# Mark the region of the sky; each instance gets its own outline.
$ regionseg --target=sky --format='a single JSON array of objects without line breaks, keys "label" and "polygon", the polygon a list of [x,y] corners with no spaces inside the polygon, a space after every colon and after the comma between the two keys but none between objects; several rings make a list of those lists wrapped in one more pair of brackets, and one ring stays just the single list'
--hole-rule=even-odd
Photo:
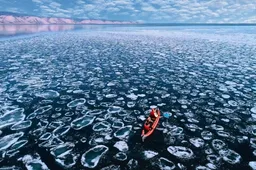
[{"label": "sky", "polygon": [[87,19],[102,19],[111,20],[134,21],[148,23],[256,23],[256,0],[0,0],[0,11],[5,11],[39,16],[56,17],[76,18]]}]

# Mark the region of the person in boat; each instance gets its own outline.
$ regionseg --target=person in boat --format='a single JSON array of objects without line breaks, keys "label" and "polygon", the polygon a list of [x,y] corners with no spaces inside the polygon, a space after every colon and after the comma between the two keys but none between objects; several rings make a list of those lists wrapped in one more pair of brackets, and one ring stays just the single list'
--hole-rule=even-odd
[{"label": "person in boat", "polygon": [[158,114],[156,110],[156,109],[153,108],[150,113],[150,115],[145,124],[144,123],[144,128],[147,132],[148,131],[152,129],[151,125],[152,127],[153,123],[158,116]]},{"label": "person in boat", "polygon": [[150,113],[149,119],[148,117],[149,122],[153,123],[158,116],[157,110],[153,108]]}]

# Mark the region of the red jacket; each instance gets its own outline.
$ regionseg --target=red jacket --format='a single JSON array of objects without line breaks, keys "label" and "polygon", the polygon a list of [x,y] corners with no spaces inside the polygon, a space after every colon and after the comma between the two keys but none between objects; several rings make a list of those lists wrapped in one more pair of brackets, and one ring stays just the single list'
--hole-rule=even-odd
[{"label": "red jacket", "polygon": [[158,115],[157,111],[153,108],[150,113],[150,117],[154,118],[158,117]]}]

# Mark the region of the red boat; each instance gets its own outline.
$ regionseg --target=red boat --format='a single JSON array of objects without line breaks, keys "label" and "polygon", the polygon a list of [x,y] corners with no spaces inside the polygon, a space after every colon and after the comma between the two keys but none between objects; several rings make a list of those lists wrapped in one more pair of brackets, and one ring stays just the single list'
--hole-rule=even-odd
[{"label": "red boat", "polygon": [[[152,121],[154,122],[150,121],[152,122],[149,121],[153,119],[149,116],[146,120],[144,124],[144,126],[148,126],[146,125],[150,124],[150,128],[151,129],[147,130],[143,127],[142,134],[141,133],[142,141],[143,141],[149,136],[153,133],[157,126],[160,119],[160,110],[158,109],[156,110],[155,110],[158,116]],[[151,110],[154,111],[154,110],[155,109]]]}]

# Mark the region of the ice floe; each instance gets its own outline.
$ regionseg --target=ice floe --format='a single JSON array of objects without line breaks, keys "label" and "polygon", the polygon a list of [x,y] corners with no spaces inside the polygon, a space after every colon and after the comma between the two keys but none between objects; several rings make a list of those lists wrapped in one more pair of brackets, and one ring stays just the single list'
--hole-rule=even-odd
[{"label": "ice floe", "polygon": [[98,164],[103,155],[109,150],[109,148],[103,145],[98,145],[90,149],[83,154],[81,158],[81,163],[84,167],[91,168],[95,168]]},{"label": "ice floe", "polygon": [[158,155],[160,153],[154,152],[156,151],[147,150],[145,151],[143,151],[143,152],[144,159],[147,159],[145,160],[150,159]]},{"label": "ice floe", "polygon": [[116,159],[120,161],[125,161],[127,159],[127,155],[126,154],[122,152],[118,152],[114,157]]},{"label": "ice floe", "polygon": [[182,146],[169,146],[167,149],[168,152],[173,155],[181,159],[191,159],[195,156],[194,155],[193,151],[189,148]]},{"label": "ice floe", "polygon": [[86,99],[82,98],[78,99],[76,99],[72,101],[67,104],[67,107],[73,108],[74,107],[78,107],[76,106],[83,105],[86,101]]},{"label": "ice floe", "polygon": [[59,97],[60,94],[56,91],[52,90],[46,90],[46,91],[36,94],[37,96],[47,99],[55,98]]},{"label": "ice floe", "polygon": [[212,146],[215,150],[219,150],[226,146],[225,142],[219,139],[213,139],[212,142]]},{"label": "ice floe", "polygon": [[3,115],[0,118],[0,129],[4,128],[5,127],[9,126],[24,120],[25,118],[24,109],[22,108],[18,108],[7,112]]},{"label": "ice floe", "polygon": [[252,170],[256,170],[256,161],[251,161],[250,160],[249,165]]},{"label": "ice floe", "polygon": [[12,145],[18,141],[20,137],[21,137],[25,134],[23,132],[19,132],[19,133],[10,134],[2,137],[0,139],[0,151],[3,151],[7,149]]},{"label": "ice floe", "polygon": [[93,122],[96,117],[94,116],[90,116],[84,115],[86,116],[83,116],[72,121],[71,123],[71,127],[76,130],[79,130],[87,126],[88,126],[93,123]]},{"label": "ice floe", "polygon": [[100,131],[106,130],[110,129],[111,125],[110,123],[106,121],[102,121],[102,122],[95,123],[93,126],[93,130],[97,132]]},{"label": "ice floe", "polygon": [[115,143],[114,146],[114,147],[118,149],[119,151],[124,152],[128,151],[128,146],[126,142],[124,141],[119,141]]},{"label": "ice floe", "polygon": [[162,156],[159,160],[159,168],[162,170],[172,170],[176,168],[175,164],[171,161],[163,157]]},{"label": "ice floe", "polygon": [[223,160],[231,164],[236,164],[240,162],[241,160],[241,156],[236,152],[230,149],[223,149],[219,151],[220,156],[224,159]]},{"label": "ice floe", "polygon": [[30,120],[26,120],[15,124],[11,127],[11,130],[22,130],[28,128],[32,125],[32,121]]},{"label": "ice floe", "polygon": [[66,126],[61,126],[57,128],[53,131],[53,135],[56,136],[56,137],[66,135],[64,134],[68,133],[69,129],[70,131],[70,126],[68,125]]},{"label": "ice floe", "polygon": [[133,127],[129,125],[127,126],[121,127],[121,128],[117,130],[114,134],[115,137],[121,139],[128,137],[128,135],[129,135],[132,128]]},{"label": "ice floe", "polygon": [[44,162],[42,162],[42,161],[38,154],[34,155],[36,156],[29,155],[25,155],[22,159],[23,162],[28,170],[39,170],[37,169],[44,170],[50,170]]},{"label": "ice floe", "polygon": [[19,140],[19,141],[13,144],[10,149],[12,151],[18,150],[24,146],[28,143],[28,140]]},{"label": "ice floe", "polygon": [[198,147],[203,147],[205,143],[203,139],[199,138],[191,138],[189,139],[190,143],[192,143],[195,147],[200,148]]}]

